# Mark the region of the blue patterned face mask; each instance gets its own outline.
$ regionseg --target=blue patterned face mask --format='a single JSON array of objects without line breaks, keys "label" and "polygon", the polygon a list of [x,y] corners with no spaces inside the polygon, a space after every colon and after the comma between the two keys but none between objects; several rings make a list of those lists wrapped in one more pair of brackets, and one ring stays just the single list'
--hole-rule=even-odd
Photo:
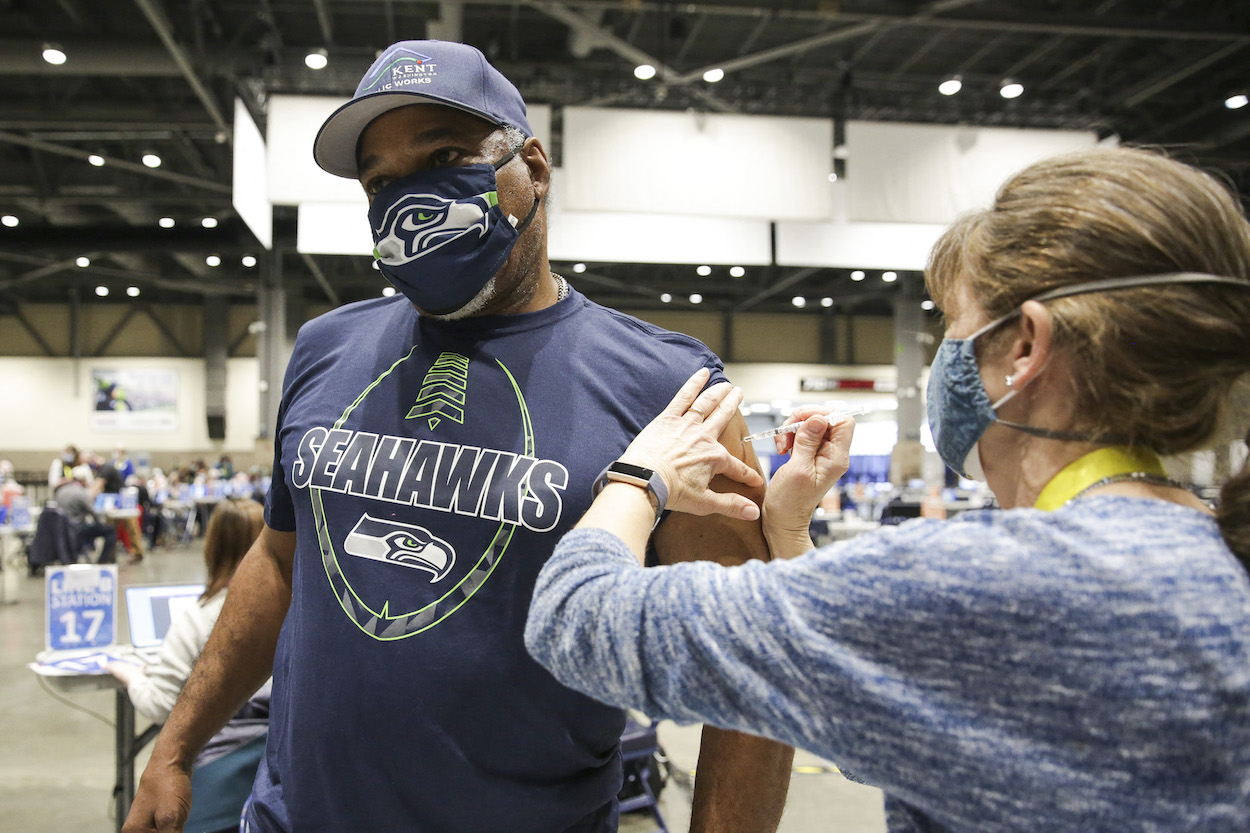
[{"label": "blue patterned face mask", "polygon": [[484,164],[420,171],[387,184],[376,195],[368,212],[375,244],[374,253],[380,272],[421,311],[439,316],[457,311],[474,298],[505,263],[516,241],[535,216],[540,201],[537,197],[528,215],[520,222],[513,216],[505,217],[498,204],[496,172],[517,154],[519,146],[494,165]]},{"label": "blue patterned face mask", "polygon": [[[931,365],[926,394],[926,406],[931,434],[939,455],[945,464],[964,478],[985,480],[977,448],[978,441],[991,424],[997,422],[1035,436],[1061,440],[1092,441],[1092,436],[1024,425],[999,419],[995,412],[1029,383],[1009,392],[996,402],[991,402],[982,381],[975,353],[975,340],[1020,315],[1019,306],[1009,314],[991,322],[965,338],[958,339],[944,338]],[[1100,280],[1064,287],[1041,294],[1031,300],[1042,302],[1073,295],[1169,284],[1216,283],[1250,289],[1250,281],[1200,273],[1170,273]],[[1124,438],[1102,436],[1099,440],[1118,442]]]}]

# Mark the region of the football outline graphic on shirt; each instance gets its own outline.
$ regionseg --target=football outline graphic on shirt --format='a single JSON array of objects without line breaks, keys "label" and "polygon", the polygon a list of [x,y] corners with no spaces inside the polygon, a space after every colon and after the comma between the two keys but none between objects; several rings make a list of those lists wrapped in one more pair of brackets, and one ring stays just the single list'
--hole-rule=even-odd
[{"label": "football outline graphic on shirt", "polygon": [[[365,634],[379,641],[396,641],[420,634],[439,624],[470,600],[490,577],[507,550],[518,524],[506,518],[500,518],[498,527],[478,559],[456,584],[450,587],[437,599],[416,609],[392,613],[389,599],[377,610],[363,599],[343,571],[326,516],[323,489],[310,485],[309,493],[323,566],[332,590],[348,618]],[[495,360],[516,395],[523,431],[523,454],[532,460],[535,448],[533,425],[520,387],[503,362]],[[393,371],[410,358],[417,349],[415,345],[407,354],[399,359],[361,392],[333,425],[336,430],[341,428],[351,414]],[[467,376],[467,358],[463,358],[463,370]],[[457,355],[444,353],[439,359]],[[422,397],[419,393],[418,406]]]},{"label": "football outline graphic on shirt", "polygon": [[390,266],[397,266],[409,263],[476,230],[480,238],[489,231],[490,216],[488,212],[498,201],[496,190],[462,199],[450,199],[432,194],[409,194],[402,197],[387,210],[374,234],[376,242],[374,252],[375,258]]}]

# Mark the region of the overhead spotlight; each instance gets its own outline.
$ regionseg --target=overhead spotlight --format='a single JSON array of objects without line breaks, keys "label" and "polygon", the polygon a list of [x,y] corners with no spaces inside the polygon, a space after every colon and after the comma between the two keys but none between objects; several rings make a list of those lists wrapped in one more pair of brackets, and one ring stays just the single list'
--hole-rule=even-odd
[{"label": "overhead spotlight", "polygon": [[724,70],[719,68],[712,68],[703,73],[703,80],[708,83],[716,83],[722,80],[725,76]]},{"label": "overhead spotlight", "polygon": [[1020,82],[1005,78],[1000,87],[1000,96],[1006,99],[1013,99],[1019,97],[1024,91],[1024,86]]},{"label": "overhead spotlight", "polygon": [[640,80],[649,80],[655,77],[656,73],[656,69],[654,66],[647,64],[642,64],[635,67],[634,72],[635,77]]},{"label": "overhead spotlight", "polygon": [[137,297],[140,295],[140,291],[139,287],[135,286],[129,286],[126,291],[127,296],[132,297]]},{"label": "overhead spotlight", "polygon": [[108,287],[103,285],[99,285],[95,287],[95,294],[100,297],[107,297],[109,293]]},{"label": "overhead spotlight", "polygon": [[0,217],[0,221],[5,227],[12,228],[18,226],[19,220],[15,215],[5,215]]},{"label": "overhead spotlight", "polygon": [[921,308],[926,311],[932,311],[935,307],[935,303],[931,300],[927,299],[921,302]]},{"label": "overhead spotlight", "polygon": [[161,166],[162,160],[158,154],[149,151],[143,154],[142,159],[142,163],[149,168],[157,168]]},{"label": "overhead spotlight", "polygon": [[84,256],[81,256],[76,259],[76,265],[80,268],[85,268],[89,267],[91,262],[89,258]]},{"label": "overhead spotlight", "polygon": [[945,96],[953,96],[962,90],[962,82],[961,77],[957,75],[949,78],[940,83],[938,87],[939,93]]},{"label": "overhead spotlight", "polygon": [[101,167],[105,165],[106,161],[104,157],[98,154],[90,154],[88,157],[88,161],[92,166]]},{"label": "overhead spotlight", "polygon": [[898,277],[897,273],[893,271],[884,271],[881,276],[883,281],[888,283],[892,283],[896,281]]},{"label": "overhead spotlight", "polygon": [[580,262],[575,264],[574,264],[572,268],[573,272],[579,274],[584,273],[587,269],[587,264]]},{"label": "overhead spotlight", "polygon": [[220,257],[216,255],[210,255],[206,257],[205,262],[208,266],[212,267],[216,267],[220,265],[221,261]]},{"label": "overhead spotlight", "polygon": [[851,279],[856,282],[863,281],[866,276],[864,271],[860,270],[855,270],[850,273]]},{"label": "overhead spotlight", "polygon": [[175,223],[174,219],[170,217],[163,217],[159,219],[158,224],[161,228],[169,229],[174,227]]},{"label": "overhead spotlight", "polygon": [[57,45],[49,43],[45,43],[42,48],[42,57],[48,64],[60,66],[66,63],[67,59],[66,53]]},{"label": "overhead spotlight", "polygon": [[744,267],[738,266],[734,266],[729,269],[730,278],[741,278],[745,276],[746,271]]},{"label": "overhead spotlight", "polygon": [[241,263],[243,267],[250,268],[255,267],[257,263],[257,259],[253,256],[249,255],[242,256]]},{"label": "overhead spotlight", "polygon": [[826,308],[832,307],[834,302],[832,297],[825,296],[827,297],[822,297],[820,303],[821,307]]},{"label": "overhead spotlight", "polygon": [[835,172],[830,172],[827,178],[829,182],[833,183],[838,181],[838,174]]},{"label": "overhead spotlight", "polygon": [[1226,108],[1234,110],[1243,108],[1250,102],[1250,98],[1245,94],[1236,94],[1226,99],[1224,103]]},{"label": "overhead spotlight", "polygon": [[218,227],[218,220],[213,217],[206,217],[201,220],[202,227],[206,229],[212,229]]},{"label": "overhead spotlight", "polygon": [[706,265],[701,265],[696,268],[696,273],[701,277],[706,277],[710,275],[712,270],[710,266]]},{"label": "overhead spotlight", "polygon": [[689,302],[692,304],[698,304],[702,303],[703,299],[703,295],[696,293],[689,295]]},{"label": "overhead spotlight", "polygon": [[314,70],[320,70],[325,68],[328,63],[328,54],[326,49],[318,47],[312,50],[307,53],[304,60],[307,67]]},{"label": "overhead spotlight", "polygon": [[667,304],[672,301],[672,295],[668,293],[662,293],[660,297],[661,302]]},{"label": "overhead spotlight", "polygon": [[387,286],[382,289],[382,295],[385,297],[393,297],[396,291],[393,286]]},{"label": "overhead spotlight", "polygon": [[797,308],[802,308],[806,306],[806,301],[805,297],[801,296],[794,296],[791,300],[792,305]]}]

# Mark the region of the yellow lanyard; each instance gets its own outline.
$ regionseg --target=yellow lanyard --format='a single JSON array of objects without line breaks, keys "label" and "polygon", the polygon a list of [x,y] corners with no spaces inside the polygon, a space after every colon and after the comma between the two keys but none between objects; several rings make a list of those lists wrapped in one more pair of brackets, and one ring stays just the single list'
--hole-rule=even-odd
[{"label": "yellow lanyard", "polygon": [[1166,477],[1166,473],[1158,456],[1153,450],[1123,446],[1112,446],[1098,449],[1085,455],[1070,463],[1054,476],[1044,487],[1035,502],[1035,508],[1052,512],[1102,480],[1140,473],[1154,478]]}]

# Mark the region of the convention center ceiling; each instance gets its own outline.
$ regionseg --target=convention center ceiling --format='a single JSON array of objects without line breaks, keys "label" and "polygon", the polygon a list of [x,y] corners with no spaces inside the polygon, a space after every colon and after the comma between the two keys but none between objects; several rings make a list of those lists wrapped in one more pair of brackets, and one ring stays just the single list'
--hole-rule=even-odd
[{"label": "convention center ceiling", "polygon": [[[550,104],[556,128],[562,106],[596,106],[834,119],[835,145],[846,120],[1087,130],[1128,143],[1154,145],[1221,173],[1247,198],[1250,190],[1250,4],[1242,0],[740,0],[684,3],[655,0],[475,0],[466,3],[399,0],[0,0],[0,311],[77,296],[95,303],[99,283],[138,287],[143,302],[187,303],[212,294],[251,299],[269,257],[231,207],[233,102],[240,98],[263,129],[268,97],[281,94],[348,96],[380,48],[396,40],[429,37],[464,40],[481,48],[533,104]],[[659,306],[659,292],[671,292],[686,309],[697,292],[705,308],[726,311],[791,310],[795,292],[834,296],[840,310],[885,313],[898,284],[852,280],[850,270],[754,267],[738,278],[699,275],[692,266],[593,264],[569,277],[595,300],[621,307]],[[378,294],[380,282],[363,258],[300,255],[295,251],[295,209],[274,209],[281,280],[314,303],[338,303]],[[752,158],[744,158],[725,174],[750,187]],[[653,78],[636,78],[636,66],[654,66]],[[836,163],[853,177],[853,157]]]}]

